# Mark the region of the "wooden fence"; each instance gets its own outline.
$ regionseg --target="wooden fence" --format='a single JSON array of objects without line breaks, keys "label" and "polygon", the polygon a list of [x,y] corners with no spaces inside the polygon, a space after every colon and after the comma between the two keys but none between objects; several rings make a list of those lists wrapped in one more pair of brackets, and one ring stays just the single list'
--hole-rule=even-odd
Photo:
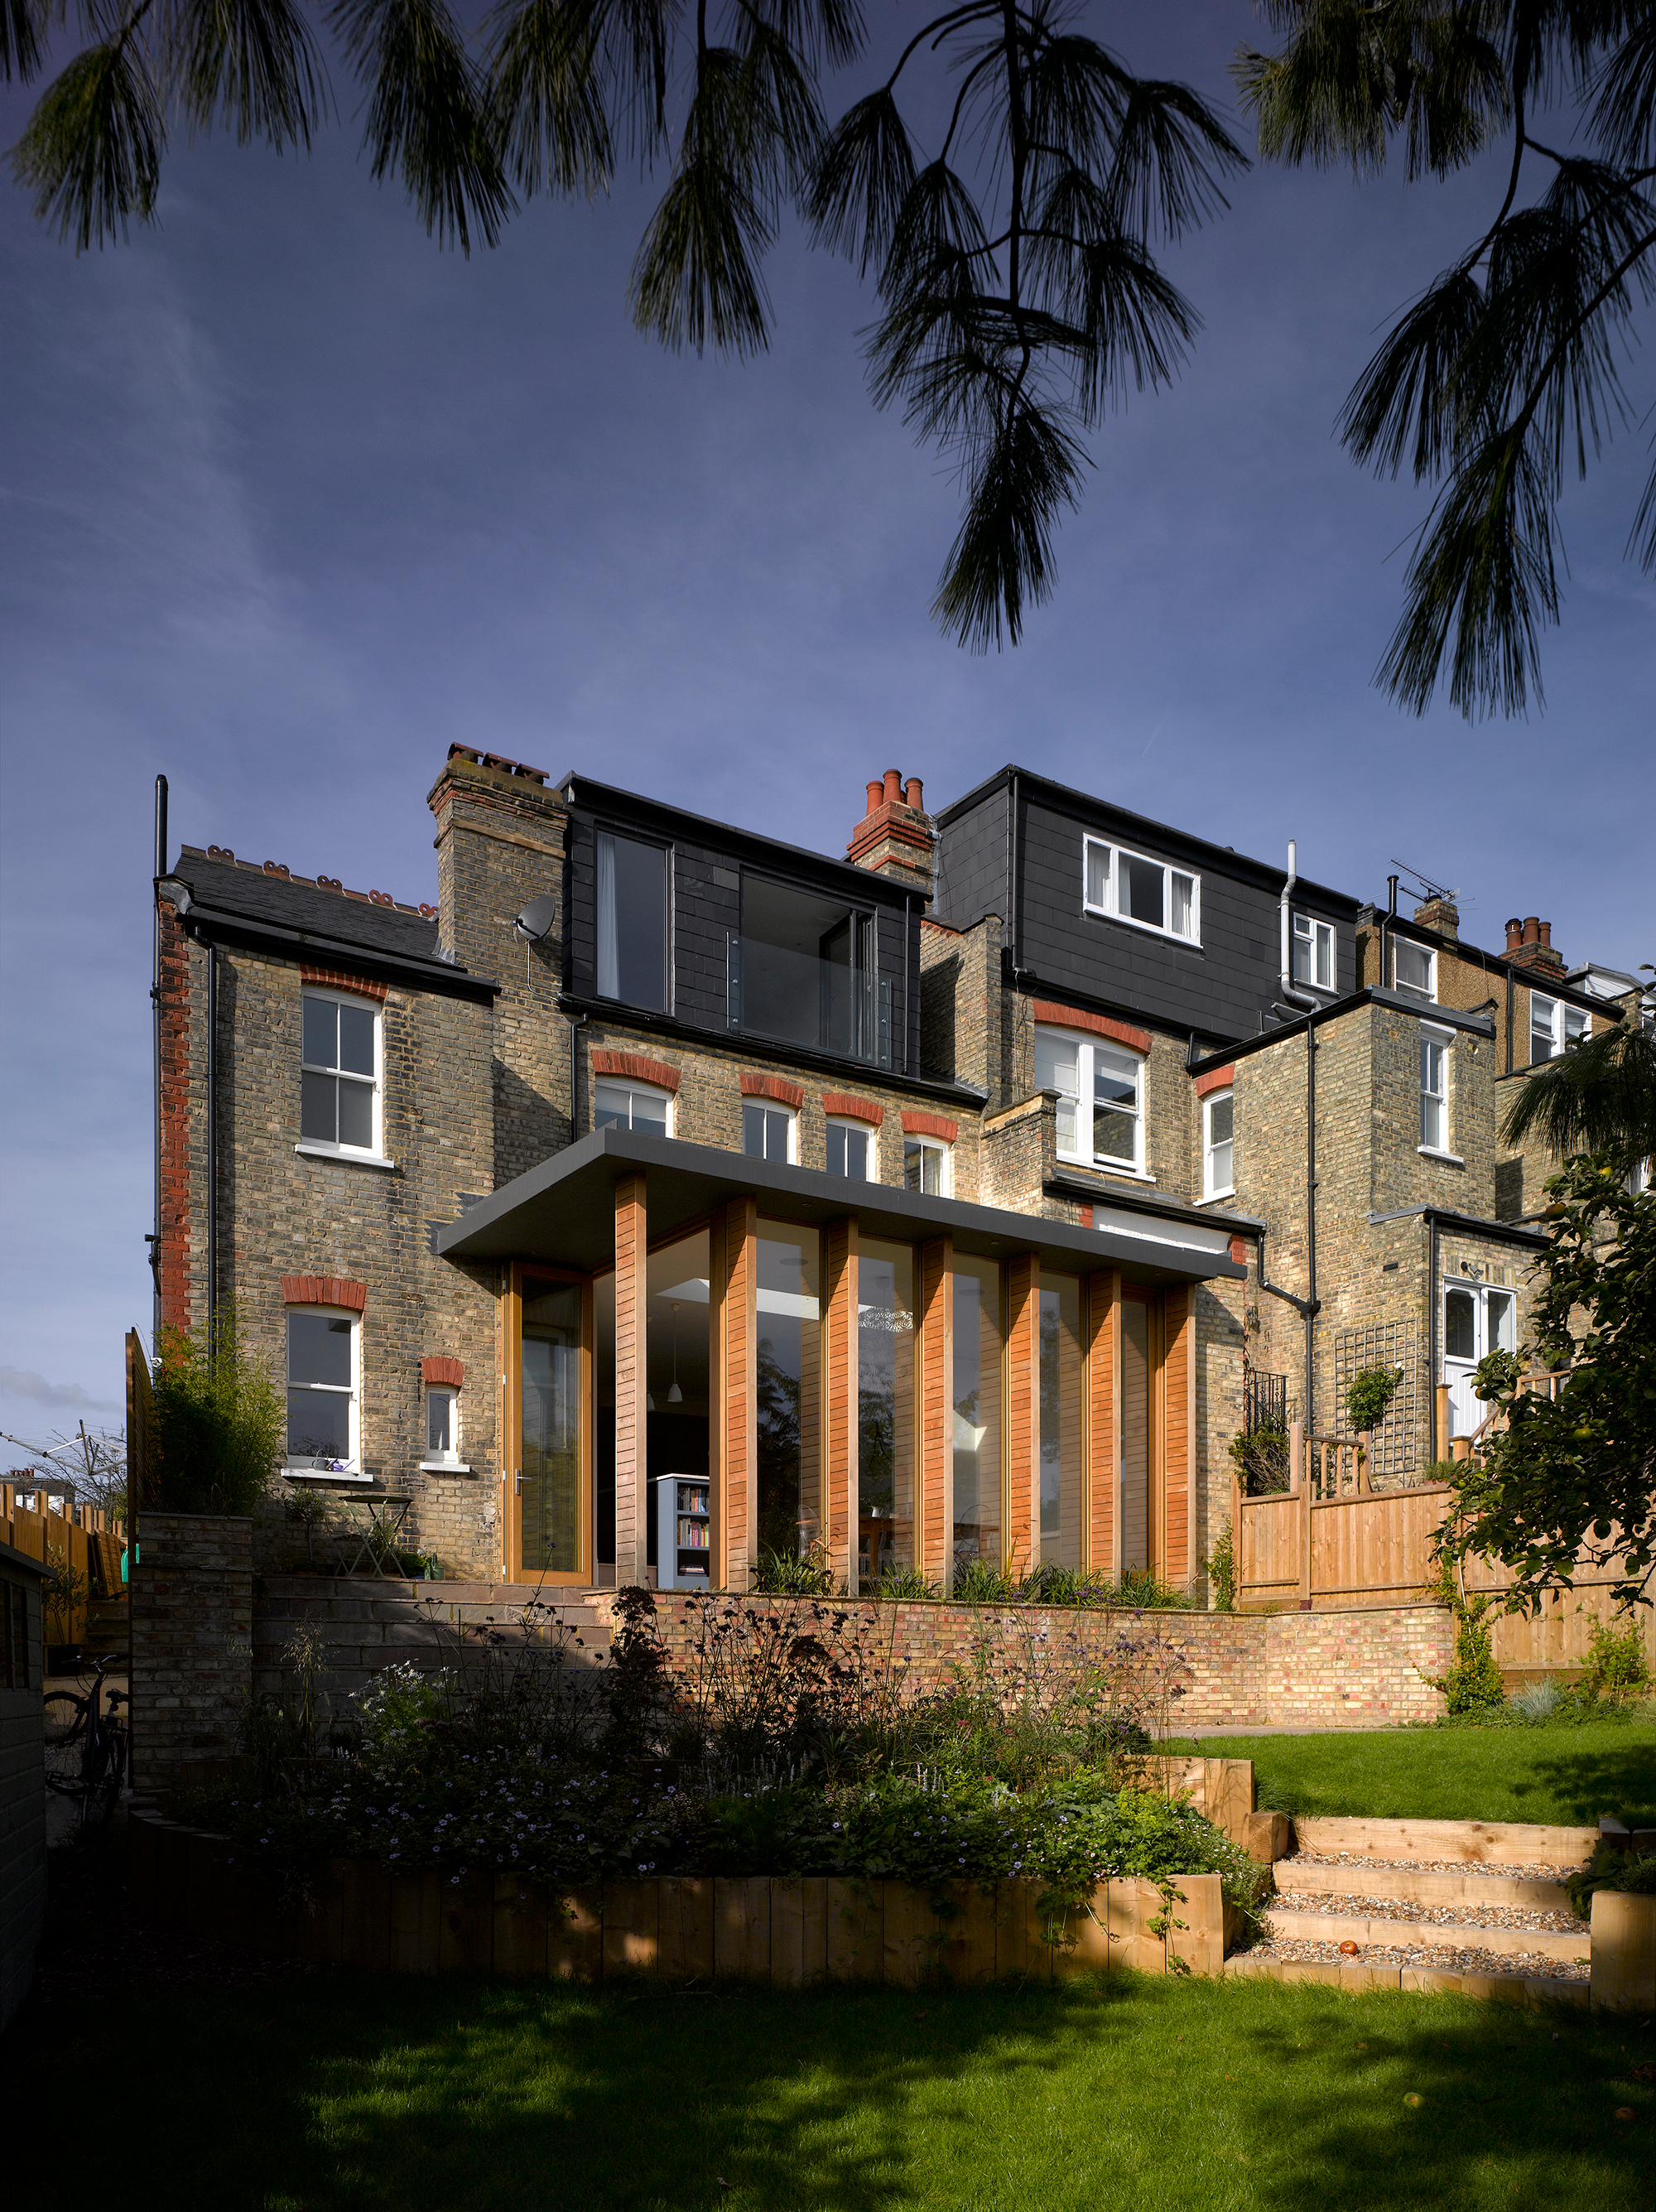
[{"label": "wooden fence", "polygon": [[[48,1566],[65,1562],[82,1580],[92,1610],[124,1600],[120,1561],[124,1540],[123,1525],[94,1506],[79,1504],[49,1492],[43,1476],[32,1486],[9,1481],[0,1484],[0,1540]],[[49,1596],[44,1600],[45,1641],[50,1644],[81,1642],[88,1631],[88,1604],[83,1601],[67,1612],[54,1612]]]},{"label": "wooden fence", "polygon": [[[1369,1486],[1361,1444],[1352,1438],[1305,1438],[1298,1424],[1290,1430],[1289,1491],[1247,1498],[1233,1480],[1232,1527],[1235,1533],[1236,1604],[1241,1611],[1379,1607],[1430,1601],[1436,1576],[1430,1551],[1453,1494],[1447,1484],[1432,1482],[1377,1492]],[[1613,1619],[1613,1564],[1582,1566],[1572,1590],[1550,1593],[1534,1618],[1498,1613],[1490,1618],[1495,1657],[1502,1668],[1520,1671],[1580,1668],[1588,1658],[1592,1620]],[[1512,1586],[1509,1573],[1495,1563],[1477,1559],[1467,1564],[1467,1594],[1500,1596]],[[1634,1615],[1656,1665],[1656,1608],[1641,1607]]]}]

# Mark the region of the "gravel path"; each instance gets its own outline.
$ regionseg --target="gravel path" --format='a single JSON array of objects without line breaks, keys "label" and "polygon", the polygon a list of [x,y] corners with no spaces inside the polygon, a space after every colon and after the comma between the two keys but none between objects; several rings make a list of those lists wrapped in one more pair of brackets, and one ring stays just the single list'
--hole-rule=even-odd
[{"label": "gravel path", "polygon": [[1353,1956],[1331,1942],[1283,1939],[1259,1941],[1239,1955],[1286,1963],[1314,1961],[1391,1967],[1410,1966],[1528,1978],[1544,1977],[1566,1981],[1586,1981],[1591,1977],[1588,1961],[1563,1961],[1532,1953],[1501,1954],[1448,1944],[1429,1945],[1362,1946]]},{"label": "gravel path", "polygon": [[1512,1906],[1438,1905],[1350,1893],[1279,1890],[1267,1912],[1275,1908],[1310,1912],[1348,1914],[1373,1920],[1383,1919],[1447,1928],[1476,1927],[1538,1930],[1586,1936],[1586,1924],[1570,1912],[1533,1911]]},{"label": "gravel path", "polygon": [[1559,1881],[1577,1869],[1574,1863],[1566,1867],[1553,1863],[1500,1864],[1461,1861],[1391,1860],[1353,1854],[1320,1855],[1301,1852],[1277,1863],[1279,1880],[1289,1880],[1295,1866],[1356,1868],[1521,1880]]}]

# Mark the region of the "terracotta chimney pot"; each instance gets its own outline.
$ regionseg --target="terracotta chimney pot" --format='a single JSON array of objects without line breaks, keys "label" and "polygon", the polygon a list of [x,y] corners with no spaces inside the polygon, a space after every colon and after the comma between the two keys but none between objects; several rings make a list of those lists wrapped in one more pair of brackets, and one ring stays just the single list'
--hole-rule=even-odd
[{"label": "terracotta chimney pot", "polygon": [[883,785],[880,781],[870,781],[866,786],[866,811],[870,814],[882,804]]},{"label": "terracotta chimney pot", "polygon": [[1550,921],[1541,921],[1538,925],[1538,940],[1541,945],[1550,948],[1551,943]]},{"label": "terracotta chimney pot", "polygon": [[888,804],[901,804],[901,781],[900,770],[890,769],[884,772],[883,785],[883,799]]},{"label": "terracotta chimney pot", "polygon": [[1537,916],[1526,917],[1523,924],[1522,942],[1526,945],[1534,945],[1539,942],[1540,922]]},{"label": "terracotta chimney pot", "polygon": [[907,805],[917,811],[923,811],[923,788],[921,778],[909,777],[905,786],[905,796]]},{"label": "terracotta chimney pot", "polygon": [[1508,918],[1505,924],[1507,951],[1510,953],[1519,946],[1522,939],[1522,922],[1519,917]]}]

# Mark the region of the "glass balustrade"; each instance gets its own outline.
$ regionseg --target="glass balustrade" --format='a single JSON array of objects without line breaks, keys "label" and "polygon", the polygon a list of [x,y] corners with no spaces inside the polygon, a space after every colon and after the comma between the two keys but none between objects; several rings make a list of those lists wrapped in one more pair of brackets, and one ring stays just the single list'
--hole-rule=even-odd
[{"label": "glass balustrade", "polygon": [[840,939],[846,958],[825,957],[733,933],[726,935],[727,1023],[731,1030],[823,1051],[886,1069],[892,1065],[892,983],[852,960],[852,933],[848,929]]}]

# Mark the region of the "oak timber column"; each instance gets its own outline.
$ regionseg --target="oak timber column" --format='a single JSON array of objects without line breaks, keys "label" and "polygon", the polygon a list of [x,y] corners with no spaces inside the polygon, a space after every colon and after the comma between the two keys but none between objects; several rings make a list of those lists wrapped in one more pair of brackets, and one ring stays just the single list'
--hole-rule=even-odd
[{"label": "oak timber column", "polygon": [[647,1583],[647,1238],[645,1176],[634,1173],[622,1177],[616,1185],[616,1576],[617,1587]]},{"label": "oak timber column", "polygon": [[826,1400],[822,1467],[822,1531],[835,1584],[854,1591],[859,1477],[858,1255],[858,1224],[854,1218],[824,1224],[821,1235],[822,1358]]},{"label": "oak timber column", "polygon": [[920,1437],[918,1454],[919,1493],[916,1502],[916,1564],[928,1581],[940,1585],[946,1595],[952,1577],[953,1497],[953,1238],[946,1235],[923,1242],[917,1255],[917,1304],[920,1329]]},{"label": "oak timber column", "polygon": [[1120,1271],[1102,1269],[1086,1279],[1083,1334],[1087,1363],[1087,1436],[1088,1511],[1086,1566],[1115,1582],[1120,1578],[1119,1475]]},{"label": "oak timber column", "polygon": [[714,1488],[714,1587],[746,1591],[757,1557],[757,1447],[756,1336],[757,1212],[755,1197],[743,1194],[716,1212],[712,1225],[713,1385],[711,1395],[710,1467]]},{"label": "oak timber column", "polygon": [[1167,1291],[1163,1299],[1162,1421],[1162,1575],[1169,1583],[1180,1584],[1191,1578],[1194,1566],[1192,1545],[1194,1494],[1194,1291],[1190,1288]]},{"label": "oak timber column", "polygon": [[1007,1403],[1005,1421],[1007,1486],[1004,1546],[1004,1563],[1016,1575],[1028,1576],[1040,1565],[1040,1262],[1036,1255],[1020,1255],[1006,1266],[1007,1341]]}]

